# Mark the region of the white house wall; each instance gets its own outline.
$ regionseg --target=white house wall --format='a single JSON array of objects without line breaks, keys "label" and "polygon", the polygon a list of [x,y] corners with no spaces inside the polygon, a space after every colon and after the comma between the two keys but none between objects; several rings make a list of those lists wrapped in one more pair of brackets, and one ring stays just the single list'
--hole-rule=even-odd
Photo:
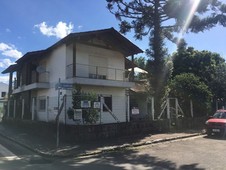
[{"label": "white house wall", "polygon": [[[0,98],[1,100],[6,98],[7,96],[8,89],[8,85],[4,83],[0,82]],[[6,96],[2,97],[2,94],[3,92],[6,93]]]},{"label": "white house wall", "polygon": [[47,67],[47,71],[49,71],[49,80],[52,84],[52,82],[57,82],[59,78],[63,80],[65,79],[66,75],[66,45],[62,45],[53,50],[48,58],[46,65]]},{"label": "white house wall", "polygon": [[[41,121],[50,122],[54,122],[57,115],[58,111],[57,112],[58,104],[58,90],[54,89],[56,88],[50,88],[52,89],[40,90],[37,93],[37,119]],[[45,98],[46,100],[46,110],[44,111],[40,111],[39,108],[39,98]],[[60,97],[59,95],[60,103],[60,104],[62,103],[64,94],[66,93],[66,90],[61,90]],[[64,113],[62,113],[60,117],[61,122],[64,122],[65,118],[64,117]]]},{"label": "white house wall", "polygon": [[[49,73],[49,80],[51,88],[49,89],[42,89],[37,91],[37,119],[41,121],[45,121],[47,122],[54,121],[56,117],[57,113],[58,100],[57,99],[58,92],[55,88],[56,83],[58,83],[60,77],[61,80],[65,80],[66,72],[66,47],[65,45],[61,45],[53,50],[46,59],[41,61],[40,63],[41,65],[45,65],[47,73],[48,71]],[[46,110],[40,111],[39,108],[39,98],[46,98]]]},{"label": "white house wall", "polygon": [[[113,79],[117,78],[119,80],[123,80],[123,76],[124,66],[125,65],[124,60],[124,56],[120,53],[116,51],[109,50],[107,49],[90,46],[82,44],[76,44],[76,55],[77,71],[76,69],[77,76],[85,77],[88,76],[89,70],[89,66],[98,66],[108,68],[107,71],[108,79]],[[99,60],[99,63],[93,63],[92,57],[97,59],[95,60]],[[102,60],[103,62],[100,61]]]},{"label": "white house wall", "polygon": [[[95,93],[99,95],[111,95],[112,97],[112,111],[121,123],[126,121],[126,102],[125,89],[121,88],[115,88],[103,87],[99,87],[93,86],[95,87],[85,86],[87,87],[82,87],[82,90],[85,92],[90,92]],[[101,115],[101,122],[104,123],[116,123],[116,120],[107,112],[103,112]]]},{"label": "white house wall", "polygon": [[67,46],[66,49],[66,57],[67,55],[66,60],[66,66],[67,66],[73,63],[73,44],[71,44]]},{"label": "white house wall", "polygon": [[[62,82],[67,82],[66,75],[66,67],[71,64],[73,64],[73,44],[67,46],[63,45],[59,46],[52,51],[46,59],[41,62],[46,65],[46,69],[49,73],[49,81],[51,85],[50,89],[37,90],[37,106],[38,108],[38,101],[39,97],[46,97],[46,111],[40,111],[37,109],[37,119],[41,121],[47,121],[45,122],[55,121],[57,113],[58,99],[58,90],[55,89],[55,85],[60,78]],[[82,44],[76,44],[76,64],[83,64],[84,66],[93,65],[93,63],[90,63],[90,57],[101,57],[105,60],[104,66],[110,68],[115,68],[119,70],[124,70],[124,57],[121,53],[114,51],[86,45]],[[112,110],[115,115],[121,123],[126,121],[126,103],[125,88],[121,88],[107,87],[99,85],[101,86],[82,86],[82,90],[86,92],[93,92],[97,94],[108,95],[112,95]],[[73,121],[68,119],[65,115],[66,109],[71,106],[71,99],[67,99],[67,108],[64,108],[62,113],[60,117],[60,121],[69,124],[76,124]],[[114,123],[116,122],[112,116],[107,112],[101,113],[101,123]],[[77,66],[76,74],[88,74],[88,67],[82,67]],[[62,96],[67,93],[67,95],[71,95],[71,91],[62,90],[62,94],[60,96],[60,104],[62,101]],[[118,72],[117,78],[121,76],[121,80],[123,78],[123,74]],[[113,77],[116,77],[115,73]],[[110,72],[108,75],[111,76]]]}]

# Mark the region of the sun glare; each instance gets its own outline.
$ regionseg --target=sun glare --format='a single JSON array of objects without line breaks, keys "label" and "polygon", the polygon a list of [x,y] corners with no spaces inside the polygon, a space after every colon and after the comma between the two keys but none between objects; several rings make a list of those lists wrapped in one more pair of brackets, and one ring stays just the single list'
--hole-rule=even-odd
[{"label": "sun glare", "polygon": [[180,42],[180,41],[187,29],[190,24],[195,12],[196,12],[197,9],[201,0],[189,0],[190,6],[190,10],[186,20],[182,29],[179,34],[178,40],[177,43],[178,45]]}]

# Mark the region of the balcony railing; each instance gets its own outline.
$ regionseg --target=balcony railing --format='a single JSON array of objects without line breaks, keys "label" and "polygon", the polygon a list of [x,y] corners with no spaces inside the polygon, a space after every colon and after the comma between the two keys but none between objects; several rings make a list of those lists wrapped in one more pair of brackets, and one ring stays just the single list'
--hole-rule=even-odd
[{"label": "balcony railing", "polygon": [[[31,83],[29,84],[38,83],[48,83],[49,81],[49,72],[45,71],[46,72],[39,73],[37,74],[39,75],[35,74],[32,73],[31,79]],[[14,79],[13,85],[13,89],[17,89],[17,88],[26,84],[27,85],[29,85],[25,83],[20,81],[19,83],[17,79]]]},{"label": "balcony railing", "polygon": [[[81,64],[76,63],[76,66],[72,64],[68,65],[67,64],[66,72],[66,76],[67,78],[78,77],[84,78],[99,79],[113,80],[124,81],[128,81],[128,77],[129,75],[128,71],[120,69],[106,67],[96,66]],[[73,75],[73,71],[75,68],[75,76]]]}]

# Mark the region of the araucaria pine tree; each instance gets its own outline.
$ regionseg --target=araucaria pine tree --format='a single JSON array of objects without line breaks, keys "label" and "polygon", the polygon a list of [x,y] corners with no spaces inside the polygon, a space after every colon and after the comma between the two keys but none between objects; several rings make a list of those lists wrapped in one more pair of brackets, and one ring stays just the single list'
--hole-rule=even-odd
[{"label": "araucaria pine tree", "polygon": [[219,0],[107,0],[107,7],[112,14],[120,21],[120,32],[124,34],[132,30],[134,31],[134,38],[141,40],[145,36],[149,36],[149,47],[146,51],[146,54],[149,58],[147,65],[149,74],[149,79],[151,87],[150,91],[155,99],[155,106],[156,114],[160,113],[161,100],[165,92],[165,87],[167,79],[165,72],[165,61],[167,49],[163,46],[166,39],[179,44],[183,34],[187,32],[193,32],[197,33],[201,31],[207,30],[217,25],[226,26],[226,5]]}]

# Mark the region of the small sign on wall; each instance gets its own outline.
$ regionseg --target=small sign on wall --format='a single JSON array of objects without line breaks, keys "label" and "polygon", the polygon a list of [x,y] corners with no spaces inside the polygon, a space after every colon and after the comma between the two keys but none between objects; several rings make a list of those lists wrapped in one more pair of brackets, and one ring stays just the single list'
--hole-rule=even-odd
[{"label": "small sign on wall", "polygon": [[132,115],[136,115],[139,114],[139,109],[137,108],[132,108]]},{"label": "small sign on wall", "polygon": [[100,102],[94,102],[93,104],[93,108],[98,109],[100,109]]},{"label": "small sign on wall", "polygon": [[91,106],[91,102],[87,100],[83,100],[82,102],[81,100],[81,108],[90,108]]},{"label": "small sign on wall", "polygon": [[82,109],[75,109],[74,112],[74,119],[77,120],[82,120]]}]

